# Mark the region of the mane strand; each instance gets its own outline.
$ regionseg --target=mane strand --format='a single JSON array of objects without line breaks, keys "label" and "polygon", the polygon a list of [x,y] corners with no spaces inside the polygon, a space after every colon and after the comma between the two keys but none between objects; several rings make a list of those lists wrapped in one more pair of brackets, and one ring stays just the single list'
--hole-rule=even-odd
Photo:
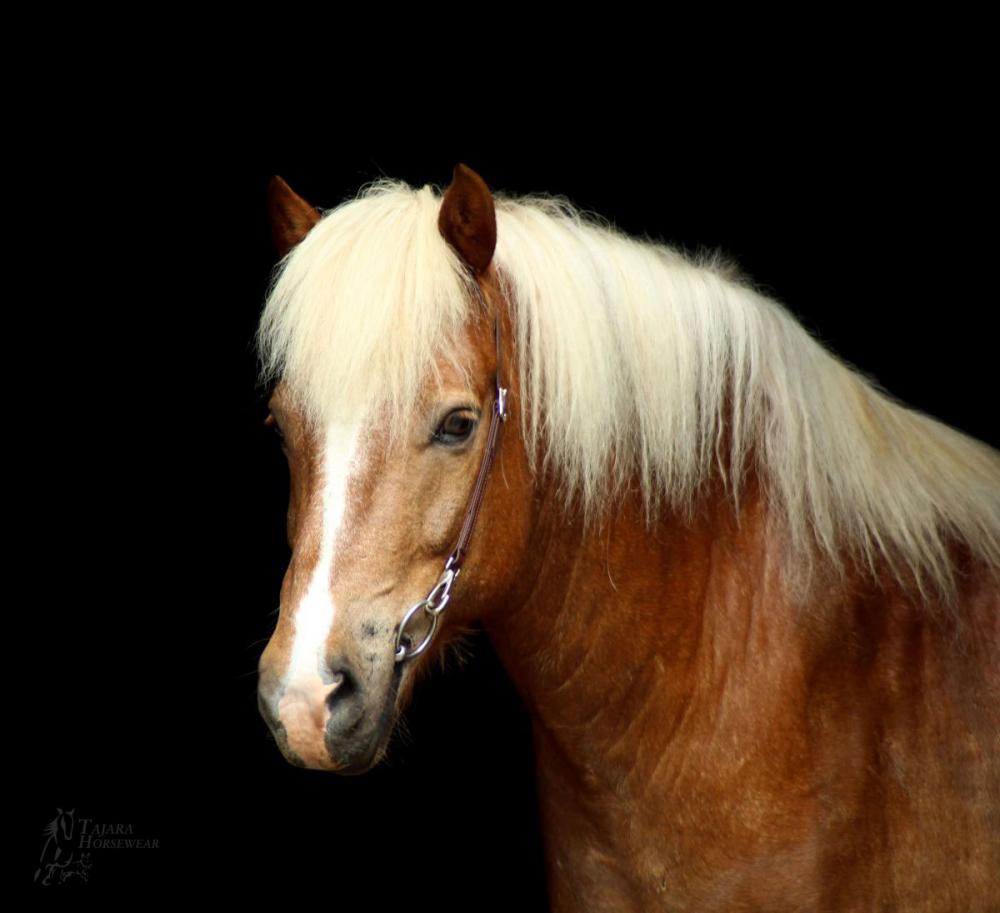
[{"label": "mane strand", "polygon": [[[599,217],[579,210],[561,196],[495,194],[497,275],[511,307],[522,403],[521,429],[534,472],[536,445],[559,473],[566,505],[578,495],[589,524],[636,478],[650,525],[664,504],[690,515],[705,479],[716,470],[738,500],[747,466],[756,465],[787,535],[791,557],[808,570],[817,551],[835,571],[843,571],[843,552],[874,573],[883,558],[899,581],[948,600],[957,587],[948,544],[958,540],[1000,578],[1000,455],[989,446],[902,404],[818,343],[777,300],[759,291],[720,251],[685,252],[654,240],[630,238]],[[330,211],[275,268],[256,339],[263,380],[284,377],[313,421],[325,422],[369,408],[385,408],[390,428],[401,428],[433,355],[458,352],[463,326],[481,304],[473,281],[436,226],[441,189],[381,179]]]}]

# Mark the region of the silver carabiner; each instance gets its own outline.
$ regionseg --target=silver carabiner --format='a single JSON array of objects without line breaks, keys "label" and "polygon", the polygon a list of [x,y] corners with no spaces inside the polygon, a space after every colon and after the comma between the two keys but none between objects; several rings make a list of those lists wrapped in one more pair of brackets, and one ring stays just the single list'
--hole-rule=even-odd
[{"label": "silver carabiner", "polygon": [[437,583],[426,598],[427,605],[426,610],[429,615],[436,617],[442,613],[450,598],[450,590],[459,572],[448,567],[442,574]]}]

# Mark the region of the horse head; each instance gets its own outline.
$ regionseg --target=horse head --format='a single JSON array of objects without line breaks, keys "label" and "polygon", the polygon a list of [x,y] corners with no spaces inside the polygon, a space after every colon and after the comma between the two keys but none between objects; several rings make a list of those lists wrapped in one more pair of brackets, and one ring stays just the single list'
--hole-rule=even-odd
[{"label": "horse head", "polygon": [[[287,530],[292,555],[282,583],[278,623],[259,663],[259,708],[288,762],[301,766],[358,775],[382,758],[395,722],[411,695],[414,679],[479,617],[501,605],[528,548],[533,498],[523,445],[511,421],[491,473],[482,473],[498,391],[498,370],[513,380],[513,346],[499,347],[510,326],[492,259],[497,237],[493,199],[483,179],[459,164],[437,211],[436,254],[464,273],[468,295],[467,316],[447,351],[432,352],[401,422],[379,405],[333,416],[308,411],[294,383],[279,377],[270,400],[268,420],[280,437],[291,475]],[[277,176],[269,187],[270,224],[278,252],[288,263],[324,218]],[[401,628],[405,615],[433,590],[465,524],[478,489],[485,490],[455,600],[439,618],[419,611]],[[338,307],[361,310],[380,306],[360,293],[358,300],[336,302]],[[426,641],[431,623],[441,627],[433,641],[416,655],[416,643]],[[370,375],[380,369],[373,363],[358,368]],[[373,238],[359,235],[356,245],[373,244]],[[369,287],[374,276],[354,287]]]}]

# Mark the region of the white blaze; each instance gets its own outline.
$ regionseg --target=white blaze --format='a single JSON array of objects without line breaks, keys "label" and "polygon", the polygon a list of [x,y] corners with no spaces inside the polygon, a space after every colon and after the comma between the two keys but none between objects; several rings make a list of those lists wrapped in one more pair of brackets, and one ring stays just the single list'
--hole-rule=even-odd
[{"label": "white blaze", "polygon": [[294,742],[294,730],[306,731],[325,724],[326,706],[325,698],[337,685],[324,682],[321,673],[326,661],[326,645],[333,623],[336,611],[331,590],[331,582],[335,545],[346,513],[349,478],[358,458],[361,422],[350,425],[333,424],[327,429],[323,442],[322,512],[319,557],[308,587],[294,614],[294,636],[284,692],[279,704],[279,714]]}]

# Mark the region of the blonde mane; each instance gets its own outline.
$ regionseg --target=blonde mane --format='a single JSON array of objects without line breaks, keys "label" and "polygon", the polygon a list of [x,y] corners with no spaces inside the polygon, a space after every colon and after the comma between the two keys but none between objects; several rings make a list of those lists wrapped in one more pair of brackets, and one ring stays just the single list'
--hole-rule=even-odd
[{"label": "blonde mane", "polygon": [[[565,483],[565,500],[578,494],[588,523],[633,479],[638,480],[650,523],[663,503],[690,512],[703,480],[718,468],[736,498],[749,461],[755,460],[797,560],[808,566],[816,550],[840,571],[845,551],[874,572],[883,558],[897,578],[948,599],[957,585],[947,546],[952,539],[966,544],[973,555],[1000,576],[1000,455],[996,450],[894,400],[815,341],[781,304],[760,292],[718,253],[691,255],[654,241],[633,239],[560,197],[494,195],[498,238],[494,262],[512,312],[522,401],[514,405],[531,459],[538,443]],[[481,305],[473,282],[437,229],[440,189],[381,179],[329,212],[275,268],[257,335],[262,381],[284,378],[310,418],[320,423],[373,408],[385,409],[390,428],[401,428],[434,355],[460,351],[463,326]]]}]

